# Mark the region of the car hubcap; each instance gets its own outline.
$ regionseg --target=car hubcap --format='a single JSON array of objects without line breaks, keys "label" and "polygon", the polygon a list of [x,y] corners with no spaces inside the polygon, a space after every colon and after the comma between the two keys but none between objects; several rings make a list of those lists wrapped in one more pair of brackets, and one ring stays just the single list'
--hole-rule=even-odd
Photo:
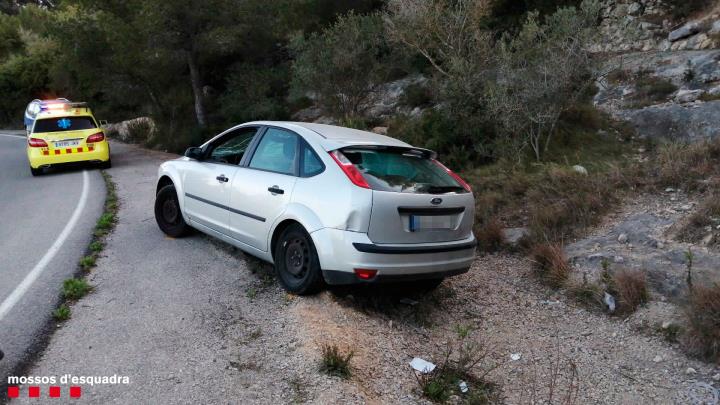
[{"label": "car hubcap", "polygon": [[176,202],[172,199],[167,199],[163,205],[163,217],[165,221],[172,224],[176,222],[178,215],[178,208]]},{"label": "car hubcap", "polygon": [[289,242],[286,250],[285,259],[286,268],[288,272],[297,278],[302,278],[307,267],[307,261],[308,253],[304,242],[299,239],[294,239]]}]

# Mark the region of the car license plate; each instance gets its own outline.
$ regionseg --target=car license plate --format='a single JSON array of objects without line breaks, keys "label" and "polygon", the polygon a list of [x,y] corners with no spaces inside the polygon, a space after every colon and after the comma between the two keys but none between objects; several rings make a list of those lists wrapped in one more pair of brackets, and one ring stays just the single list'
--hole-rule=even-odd
[{"label": "car license plate", "polygon": [[80,142],[79,140],[73,140],[69,141],[60,141],[54,142],[54,147],[57,148],[63,148],[74,147],[79,146]]},{"label": "car license plate", "polygon": [[455,216],[425,216],[409,215],[409,230],[412,232],[420,230],[429,230],[452,229],[455,227]]}]

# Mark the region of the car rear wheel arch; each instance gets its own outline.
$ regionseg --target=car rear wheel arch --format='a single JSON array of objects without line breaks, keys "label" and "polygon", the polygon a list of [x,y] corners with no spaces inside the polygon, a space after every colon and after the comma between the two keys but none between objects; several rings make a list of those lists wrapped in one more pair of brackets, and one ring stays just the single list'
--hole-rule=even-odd
[{"label": "car rear wheel arch", "polygon": [[305,228],[302,224],[295,220],[291,219],[285,219],[278,224],[273,232],[270,245],[271,252],[271,256],[274,261],[276,250],[276,246],[278,239],[282,234],[284,230],[290,226],[295,224]]}]

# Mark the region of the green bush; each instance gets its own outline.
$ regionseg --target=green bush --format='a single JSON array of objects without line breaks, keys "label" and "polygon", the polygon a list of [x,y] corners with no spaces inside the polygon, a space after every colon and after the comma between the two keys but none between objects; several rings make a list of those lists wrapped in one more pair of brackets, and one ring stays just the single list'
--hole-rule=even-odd
[{"label": "green bush", "polygon": [[323,108],[329,113],[337,117],[362,115],[365,103],[375,88],[389,78],[389,67],[386,61],[390,59],[391,53],[385,39],[383,20],[379,14],[359,15],[352,13],[339,17],[336,23],[320,32],[312,34],[307,37],[300,35],[291,42],[290,47],[296,58],[292,66],[292,75],[291,94],[293,98],[303,97],[310,93],[316,93]]},{"label": "green bush", "polygon": [[87,294],[91,289],[90,285],[84,279],[80,278],[73,278],[67,279],[63,282],[63,290],[62,295],[64,299],[71,300],[77,300],[81,298]]},{"label": "green bush", "polygon": [[433,98],[432,91],[426,84],[416,83],[408,86],[404,91],[400,98],[400,104],[411,108],[418,107],[426,107],[432,104]]}]

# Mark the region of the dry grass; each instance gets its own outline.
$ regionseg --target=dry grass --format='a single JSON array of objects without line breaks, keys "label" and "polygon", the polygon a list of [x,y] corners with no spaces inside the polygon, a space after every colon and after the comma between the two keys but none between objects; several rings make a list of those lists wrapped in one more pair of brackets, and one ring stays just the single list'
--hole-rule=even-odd
[{"label": "dry grass", "polygon": [[532,247],[531,254],[537,269],[538,273],[543,280],[554,288],[558,288],[564,285],[568,278],[572,270],[565,256],[562,246],[552,243],[540,243]]},{"label": "dry grass", "polygon": [[692,354],[706,360],[720,364],[720,283],[716,283],[710,287],[697,287],[693,288],[690,299],[689,305],[686,312],[687,315],[688,327],[684,343],[687,350]]},{"label": "dry grass", "polygon": [[705,199],[694,213],[689,217],[687,221],[678,232],[677,237],[682,241],[694,243],[701,241],[708,233],[706,227],[712,227],[720,223],[720,194],[712,193]]},{"label": "dry grass", "polygon": [[689,191],[703,191],[708,185],[708,179],[719,174],[720,154],[720,140],[716,139],[692,144],[678,143],[670,143],[659,146],[654,166],[646,176],[651,177],[655,184],[662,187],[670,186],[687,189]]},{"label": "dry grass", "polygon": [[623,315],[632,313],[638,308],[649,301],[649,293],[647,287],[646,276],[644,272],[637,270],[621,269],[613,275],[613,286],[614,291],[617,295],[618,307],[616,313]]},{"label": "dry grass", "polygon": [[478,242],[478,248],[484,252],[496,252],[502,250],[507,243],[503,230],[503,226],[498,220],[491,220],[476,227],[475,231],[475,235]]}]

